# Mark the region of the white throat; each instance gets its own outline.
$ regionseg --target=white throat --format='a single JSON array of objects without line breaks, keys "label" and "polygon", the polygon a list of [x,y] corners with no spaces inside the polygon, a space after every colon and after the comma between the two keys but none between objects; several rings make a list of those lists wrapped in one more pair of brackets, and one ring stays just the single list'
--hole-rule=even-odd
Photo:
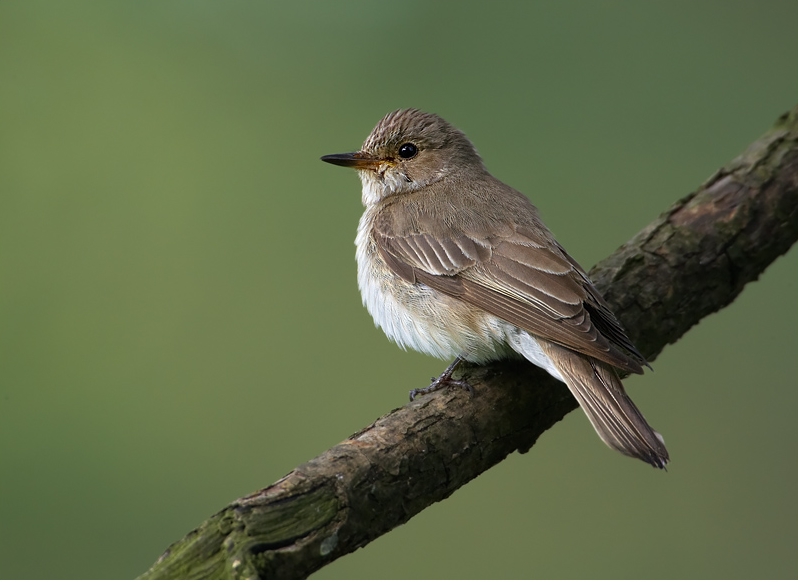
[{"label": "white throat", "polygon": [[409,193],[426,187],[442,179],[446,173],[442,170],[423,180],[417,180],[413,179],[401,169],[395,166],[386,165],[377,171],[369,170],[362,170],[358,171],[362,184],[362,204],[367,207],[373,206],[385,198],[394,194]]}]

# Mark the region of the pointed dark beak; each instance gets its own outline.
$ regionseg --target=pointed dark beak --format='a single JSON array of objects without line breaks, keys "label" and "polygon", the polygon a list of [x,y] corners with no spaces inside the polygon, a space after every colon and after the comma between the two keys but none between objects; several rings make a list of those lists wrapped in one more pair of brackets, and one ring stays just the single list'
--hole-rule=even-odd
[{"label": "pointed dark beak", "polygon": [[334,154],[322,156],[320,159],[325,162],[340,166],[348,167],[356,169],[376,169],[379,164],[379,160],[363,152],[356,152],[352,153]]}]

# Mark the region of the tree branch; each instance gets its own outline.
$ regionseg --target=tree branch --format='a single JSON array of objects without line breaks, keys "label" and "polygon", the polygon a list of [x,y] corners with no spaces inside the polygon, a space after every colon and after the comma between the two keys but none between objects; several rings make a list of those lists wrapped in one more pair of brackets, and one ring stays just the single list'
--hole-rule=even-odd
[{"label": "tree branch", "polygon": [[[453,389],[422,398],[384,416],[265,489],[235,501],[168,549],[141,578],[302,578],[403,523],[433,503],[443,499],[516,450],[526,452],[539,436],[577,406],[564,385],[524,361],[503,361],[480,367],[466,367],[464,375],[475,389],[475,397]],[[741,290],[798,239],[798,106],[778,120],[772,129],[693,193],[678,202],[590,272],[591,276],[643,354],[651,360],[707,315],[731,303]]]}]

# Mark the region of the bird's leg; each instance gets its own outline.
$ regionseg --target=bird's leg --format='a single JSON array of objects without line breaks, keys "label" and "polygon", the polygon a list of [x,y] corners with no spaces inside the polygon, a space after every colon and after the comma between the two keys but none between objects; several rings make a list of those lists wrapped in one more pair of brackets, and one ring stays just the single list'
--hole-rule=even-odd
[{"label": "bird's leg", "polygon": [[426,388],[411,390],[409,394],[412,402],[418,395],[425,395],[436,391],[448,386],[455,386],[467,389],[473,397],[474,392],[473,387],[467,382],[463,380],[456,380],[452,379],[452,374],[464,360],[461,356],[457,356],[454,360],[444,371],[438,378],[432,378],[432,383]]}]

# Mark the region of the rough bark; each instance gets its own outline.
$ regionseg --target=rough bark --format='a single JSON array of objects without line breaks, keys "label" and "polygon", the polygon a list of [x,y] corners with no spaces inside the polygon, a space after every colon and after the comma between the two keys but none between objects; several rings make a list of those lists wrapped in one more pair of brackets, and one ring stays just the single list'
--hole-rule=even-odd
[{"label": "rough bark", "polygon": [[[481,367],[466,367],[464,375],[476,390],[473,398],[466,391],[450,390],[425,397],[391,412],[263,490],[233,502],[167,550],[142,578],[302,578],[401,524],[431,504],[442,499],[515,451],[527,451],[541,434],[577,406],[565,387],[533,366],[521,361],[504,361]],[[640,349],[652,362],[666,345],[674,342],[701,319],[731,303],[747,283],[754,280],[798,239],[798,106],[778,120],[776,126],[690,195],[679,201],[627,243],[592,270],[591,276]]]}]

